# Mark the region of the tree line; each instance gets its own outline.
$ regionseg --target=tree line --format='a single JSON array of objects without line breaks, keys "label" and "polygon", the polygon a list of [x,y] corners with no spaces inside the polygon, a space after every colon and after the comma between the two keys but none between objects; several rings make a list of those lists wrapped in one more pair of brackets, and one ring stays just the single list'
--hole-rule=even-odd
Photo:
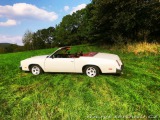
[{"label": "tree line", "polygon": [[160,4],[159,0],[92,0],[90,4],[87,5],[85,9],[80,10],[72,14],[64,16],[62,20],[59,24],[54,27],[50,27],[46,29],[39,30],[35,32],[28,31],[24,34],[23,39],[24,46],[26,50],[42,49],[47,48],[51,48],[57,46],[75,45],[80,44],[90,44],[94,43],[99,44],[110,44],[108,45],[117,44],[124,44],[136,42],[144,42],[142,41],[151,42],[159,42],[160,36]]},{"label": "tree line", "polygon": [[54,33],[55,29],[54,27],[50,27],[46,29],[39,30],[36,32],[35,33],[28,30],[27,30],[22,39],[22,41],[24,44],[24,48],[27,50],[33,50],[37,49],[50,48],[54,46],[52,45],[54,40]]},{"label": "tree line", "polygon": [[3,53],[10,53],[14,52],[25,51],[24,47],[22,46],[20,46],[16,44],[4,43],[0,43],[0,54]]}]

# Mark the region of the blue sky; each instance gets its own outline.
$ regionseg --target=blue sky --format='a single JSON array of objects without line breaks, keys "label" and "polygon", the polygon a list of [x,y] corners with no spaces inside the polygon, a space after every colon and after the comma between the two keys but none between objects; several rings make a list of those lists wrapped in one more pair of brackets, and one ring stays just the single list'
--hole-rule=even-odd
[{"label": "blue sky", "polygon": [[28,30],[35,32],[40,29],[47,28],[51,26],[55,27],[55,25],[60,23],[64,15],[71,14],[74,12],[83,8],[85,8],[86,5],[92,1],[90,0],[0,0],[0,43],[15,43],[19,45],[22,45],[22,38],[25,32]]}]

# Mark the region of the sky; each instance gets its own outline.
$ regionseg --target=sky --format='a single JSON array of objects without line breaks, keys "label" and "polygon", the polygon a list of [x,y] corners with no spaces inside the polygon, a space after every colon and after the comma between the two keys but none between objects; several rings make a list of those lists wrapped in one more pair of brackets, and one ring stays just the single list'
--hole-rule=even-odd
[{"label": "sky", "polygon": [[63,17],[68,14],[71,14],[86,7],[86,5],[90,3],[92,1],[90,0],[0,0],[0,43],[11,43],[19,45],[23,45],[22,40],[22,38],[26,31],[28,30],[32,32],[36,32],[38,30],[50,27],[55,27],[55,25],[60,23]]}]

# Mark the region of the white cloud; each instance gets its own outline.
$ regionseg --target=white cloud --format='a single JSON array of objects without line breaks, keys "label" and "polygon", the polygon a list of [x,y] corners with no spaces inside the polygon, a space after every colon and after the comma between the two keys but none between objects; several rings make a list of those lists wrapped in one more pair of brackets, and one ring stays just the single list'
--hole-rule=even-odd
[{"label": "white cloud", "polygon": [[13,26],[17,24],[18,23],[14,20],[10,19],[5,22],[0,22],[0,26]]},{"label": "white cloud", "polygon": [[1,35],[0,33],[0,43],[11,43],[21,45],[23,45],[22,40],[22,36],[15,36],[5,35]]},{"label": "white cloud", "polygon": [[69,6],[64,6],[64,10],[67,11],[70,9]]},{"label": "white cloud", "polygon": [[70,14],[74,14],[73,13],[86,7],[86,4],[82,4],[80,5],[79,5],[75,7],[73,7],[71,12],[70,13]]},{"label": "white cloud", "polygon": [[[53,21],[57,19],[58,17],[58,15],[54,12],[49,12],[43,9],[37,7],[31,4],[23,3],[15,3],[17,4],[13,4],[13,6],[7,5],[5,6],[1,6],[0,4],[0,16],[1,18],[5,18],[8,19],[9,22],[12,22],[9,20],[18,20],[29,19],[29,20],[31,19],[38,20]],[[7,22],[6,20],[5,24]]]}]

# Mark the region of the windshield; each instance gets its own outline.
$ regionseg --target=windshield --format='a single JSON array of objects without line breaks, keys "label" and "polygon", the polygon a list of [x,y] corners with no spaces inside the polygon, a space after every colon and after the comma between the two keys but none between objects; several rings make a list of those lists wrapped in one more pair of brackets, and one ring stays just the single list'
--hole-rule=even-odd
[{"label": "windshield", "polygon": [[55,55],[60,54],[66,54],[68,50],[69,49],[62,49],[57,51],[53,54]]},{"label": "windshield", "polygon": [[57,58],[66,57],[67,54],[69,54],[68,50],[72,49],[69,47],[63,47],[61,48],[60,48],[56,51],[49,57],[53,58]]}]

